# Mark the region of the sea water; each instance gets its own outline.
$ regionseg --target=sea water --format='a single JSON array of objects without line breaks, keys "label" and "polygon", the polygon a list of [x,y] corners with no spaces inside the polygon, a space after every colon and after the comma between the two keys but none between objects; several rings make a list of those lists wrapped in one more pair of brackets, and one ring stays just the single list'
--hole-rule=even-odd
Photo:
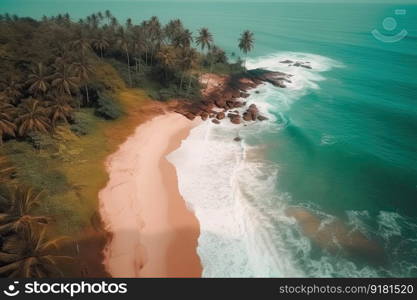
[{"label": "sea water", "polygon": [[[269,120],[245,125],[233,125],[225,119],[220,126],[206,121],[194,129],[178,150],[167,157],[177,168],[180,192],[199,220],[201,227],[198,249],[205,277],[270,277],[299,276],[320,277],[417,276],[417,21],[417,6],[396,1],[390,4],[305,3],[215,2],[183,2],[101,1],[1,0],[0,11],[35,17],[69,12],[75,19],[108,8],[121,20],[131,17],[137,23],[156,14],[164,23],[173,18],[181,18],[186,26],[194,30],[207,25],[213,33],[215,42],[233,59],[241,55],[237,47],[238,35],[247,28],[255,33],[255,48],[248,56],[247,67],[281,71],[293,75],[286,89],[264,84],[252,91],[247,104],[255,103]],[[293,206],[304,207],[318,216],[325,223],[337,219],[381,245],[389,260],[381,266],[330,253],[318,247],[302,233],[295,220],[285,215],[285,209]],[[388,37],[406,31],[406,36],[394,43],[386,43],[374,37],[373,29]],[[313,69],[289,66],[280,62],[287,59],[309,61]],[[233,141],[239,135],[243,141]]]}]

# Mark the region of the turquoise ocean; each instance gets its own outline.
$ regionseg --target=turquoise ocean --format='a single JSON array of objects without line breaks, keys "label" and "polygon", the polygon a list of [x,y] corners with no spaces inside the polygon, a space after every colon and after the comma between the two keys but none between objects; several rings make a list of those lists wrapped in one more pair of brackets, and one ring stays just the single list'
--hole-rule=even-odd
[{"label": "turquoise ocean", "polygon": [[[177,167],[180,190],[190,208],[194,210],[201,226],[198,251],[204,268],[203,276],[285,277],[289,276],[336,277],[417,276],[417,6],[396,1],[392,4],[217,2],[180,2],[102,1],[0,0],[0,13],[8,13],[37,18],[68,12],[75,19],[108,9],[121,21],[131,17],[136,23],[155,15],[164,23],[178,17],[194,32],[205,25],[212,31],[216,45],[225,49],[230,57],[241,55],[237,47],[237,39],[243,30],[249,29],[255,33],[255,49],[248,54],[247,67],[282,71],[294,75],[286,90],[264,85],[253,91],[247,101],[257,104],[270,121],[247,126],[235,126],[225,123],[219,126],[206,122],[194,129],[188,139],[169,158]],[[381,265],[329,253],[318,247],[304,235],[294,220],[285,216],[285,209],[291,206],[306,207],[325,223],[337,218],[351,228],[359,230],[368,238],[381,246],[388,257],[387,262]],[[312,69],[289,66],[280,62],[287,59],[311,62]],[[391,43],[382,41],[371,34],[376,29],[382,38],[400,37],[399,41]],[[243,138],[242,144],[232,141],[237,134]]]}]

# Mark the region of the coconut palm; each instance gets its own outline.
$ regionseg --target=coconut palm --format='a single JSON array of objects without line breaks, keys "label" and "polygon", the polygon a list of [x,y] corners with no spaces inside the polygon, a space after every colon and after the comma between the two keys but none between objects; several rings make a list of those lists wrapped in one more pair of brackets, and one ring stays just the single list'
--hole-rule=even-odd
[{"label": "coconut palm", "polygon": [[81,55],[83,56],[91,49],[90,40],[85,37],[80,33],[78,33],[78,37],[71,43],[71,49],[74,51],[80,51]]},{"label": "coconut palm", "polygon": [[[182,77],[185,72],[189,72],[197,63],[199,56],[197,52],[194,48],[184,48],[182,51],[181,55],[181,59],[179,64],[181,69],[182,69]],[[189,91],[191,87],[192,76],[193,75],[189,74],[189,80],[188,91]],[[181,77],[180,88],[182,87],[182,79]]]},{"label": "coconut palm", "polygon": [[16,126],[13,122],[16,110],[14,106],[10,104],[2,102],[0,102],[0,144],[1,146],[3,142],[3,138],[6,136],[10,136],[15,137]]},{"label": "coconut palm", "polygon": [[24,101],[18,108],[19,115],[16,120],[17,125],[18,129],[17,132],[20,136],[25,136],[30,132],[35,131],[44,133],[48,133],[51,128],[50,121],[47,115],[47,110],[42,106],[40,101],[35,99],[30,98]]},{"label": "coconut palm", "polygon": [[107,18],[107,23],[109,26],[111,21],[112,15],[111,13],[110,10],[106,10],[104,15],[105,15],[106,20]]},{"label": "coconut palm", "polygon": [[78,89],[79,78],[74,74],[74,70],[70,68],[64,63],[55,66],[57,70],[53,76],[53,80],[52,81],[51,86],[55,88],[58,93],[71,95],[71,92]]},{"label": "coconut palm", "polygon": [[0,275],[14,278],[37,278],[63,276],[62,272],[59,269],[58,264],[64,262],[68,263],[73,261],[72,257],[55,254],[60,247],[69,238],[65,237],[60,237],[53,239],[48,239],[46,235],[46,227],[40,229],[30,228],[21,232],[17,237],[7,239],[3,248],[4,252],[0,252],[0,260],[4,265],[0,267]]},{"label": "coconut palm", "polygon": [[171,47],[167,46],[163,47],[162,47],[157,54],[157,57],[163,67],[165,75],[165,79],[167,79],[167,71],[173,67],[175,63],[176,60],[175,53]]},{"label": "coconut palm", "polygon": [[251,51],[253,49],[254,39],[253,35],[254,36],[252,32],[248,30],[247,30],[243,32],[239,40],[239,45],[238,43],[239,48],[245,55],[244,65],[246,68],[246,65],[247,53]]},{"label": "coconut palm", "polygon": [[73,73],[77,78],[79,83],[85,84],[84,85],[84,87],[86,95],[87,103],[89,103],[89,92],[87,83],[88,83],[89,78],[90,74],[92,74],[93,70],[91,66],[87,63],[85,59],[81,59],[81,61],[79,62],[73,63],[71,66]]},{"label": "coconut palm", "polygon": [[[201,47],[201,48],[203,52],[205,48],[207,48],[207,52],[211,47],[213,42],[213,38],[212,35],[207,28],[202,28],[199,30],[199,34],[196,39],[196,44]],[[208,85],[208,80],[207,82],[207,87]]]},{"label": "coconut palm", "polygon": [[127,67],[128,71],[129,81],[130,86],[132,86],[132,82],[130,66],[130,56],[129,52],[130,42],[124,31],[122,27],[120,30],[120,35],[117,41],[117,43],[121,50],[122,50],[125,52],[127,59]]},{"label": "coconut palm", "polygon": [[129,17],[126,21],[126,29],[129,30],[132,28],[133,24],[131,17],[130,19]]},{"label": "coconut palm", "polygon": [[161,24],[158,18],[159,17],[153,16],[147,23],[146,30],[147,28],[146,32],[148,36],[149,49],[151,50],[150,54],[150,61],[151,65],[153,64],[153,60],[154,56],[159,50],[162,40],[163,36],[161,26]]},{"label": "coconut palm", "polygon": [[166,38],[168,42],[173,43],[175,38],[180,31],[181,33],[184,29],[181,20],[177,19],[176,19],[168,22],[168,23],[164,28],[164,33]]},{"label": "coconut palm", "polygon": [[34,94],[35,96],[39,94],[44,94],[49,89],[50,83],[49,85],[50,76],[47,75],[47,70],[42,63],[38,63],[33,69],[31,74],[28,77],[28,81],[27,79],[26,84],[30,86],[29,87],[28,89],[30,93]]},{"label": "coconut palm", "polygon": [[22,92],[23,84],[20,83],[16,78],[12,77],[9,77],[5,80],[0,82],[0,87],[3,91],[3,94],[9,98],[12,103],[16,103],[19,98],[22,97]]},{"label": "coconut palm", "polygon": [[174,37],[172,42],[175,47],[181,47],[188,48],[190,47],[193,40],[192,33],[192,32],[187,29],[185,29],[185,30],[177,32],[175,36]]},{"label": "coconut palm", "polygon": [[67,97],[63,95],[55,95],[53,96],[49,96],[49,100],[50,99],[48,108],[49,116],[51,120],[53,126],[55,126],[58,121],[62,121],[66,123],[68,123],[68,121],[72,119],[73,115],[73,108],[70,104],[70,98]]},{"label": "coconut palm", "polygon": [[26,229],[33,224],[48,224],[48,218],[43,216],[38,216],[32,215],[33,211],[40,203],[41,192],[35,192],[32,188],[20,186],[10,188],[8,195],[5,196],[10,204],[9,209],[4,213],[0,213],[0,234],[4,234],[10,232],[19,232]]},{"label": "coconut palm", "polygon": [[110,24],[110,28],[114,29],[112,30],[116,29],[116,28],[119,24],[119,23],[116,17],[111,17]]},{"label": "coconut palm", "polygon": [[201,47],[202,51],[206,50],[204,49],[206,48],[209,50],[211,47],[213,41],[213,37],[212,35],[207,28],[201,28],[197,37],[196,38],[196,44]]},{"label": "coconut palm", "polygon": [[102,33],[97,39],[93,40],[92,45],[95,50],[99,50],[101,58],[103,58],[103,51],[107,49],[109,47],[109,43],[108,41]]}]

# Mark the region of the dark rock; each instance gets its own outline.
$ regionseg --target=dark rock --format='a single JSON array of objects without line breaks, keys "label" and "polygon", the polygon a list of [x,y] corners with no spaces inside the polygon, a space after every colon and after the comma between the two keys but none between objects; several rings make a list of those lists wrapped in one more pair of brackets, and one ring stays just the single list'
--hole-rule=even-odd
[{"label": "dark rock", "polygon": [[235,137],[233,140],[237,142],[240,142],[242,139],[239,137]]},{"label": "dark rock", "polygon": [[223,99],[216,99],[215,101],[215,105],[220,108],[224,108],[226,105],[226,101]]},{"label": "dark rock", "polygon": [[241,98],[246,98],[250,96],[250,94],[249,93],[241,92],[240,95]]},{"label": "dark rock", "polygon": [[281,61],[280,63],[285,64],[290,64],[294,62],[291,60],[283,60],[285,61]]},{"label": "dark rock", "polygon": [[238,114],[230,113],[227,115],[230,119],[230,121],[234,124],[240,124],[241,122],[241,116]]},{"label": "dark rock", "polygon": [[215,124],[220,124],[220,121],[216,119],[212,119],[212,122]]},{"label": "dark rock", "polygon": [[264,116],[260,115],[256,118],[260,121],[268,120],[268,118]]},{"label": "dark rock", "polygon": [[262,82],[266,82],[270,83],[275,86],[283,88],[284,86],[283,81],[288,81],[289,75],[285,73],[279,72],[274,72],[262,69],[253,69],[255,70],[250,70],[247,72],[252,79],[255,83]]},{"label": "dark rock", "polygon": [[187,113],[185,113],[184,116],[188,118],[190,120],[194,120],[196,116],[196,115],[193,114],[189,112]]},{"label": "dark rock", "polygon": [[238,101],[237,100],[234,104],[234,108],[239,108],[244,106],[244,104],[242,102]]},{"label": "dark rock", "polygon": [[252,115],[248,112],[244,112],[243,115],[243,120],[246,121],[251,121],[252,119]]},{"label": "dark rock", "polygon": [[225,113],[223,112],[219,112],[218,114],[217,112],[216,118],[219,120],[221,120],[225,118]]},{"label": "dark rock", "polygon": [[202,112],[201,114],[201,118],[203,121],[207,120],[207,119],[209,116],[207,112]]}]

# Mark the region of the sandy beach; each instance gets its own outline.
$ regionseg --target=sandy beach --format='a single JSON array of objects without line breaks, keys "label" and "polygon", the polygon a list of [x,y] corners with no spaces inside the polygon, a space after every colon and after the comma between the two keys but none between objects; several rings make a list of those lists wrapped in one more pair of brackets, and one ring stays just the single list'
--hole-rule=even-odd
[{"label": "sandy beach", "polygon": [[165,156],[180,146],[182,140],[187,137],[190,131],[199,121],[191,121],[179,114],[173,113],[168,113],[156,117],[136,128],[135,133],[122,144],[117,152],[108,157],[106,167],[109,174],[109,180],[106,186],[99,194],[100,204],[100,213],[106,230],[112,233],[112,237],[105,249],[105,257],[104,264],[108,272],[114,277],[200,277],[202,271],[200,261],[196,252],[197,242],[199,235],[199,224],[192,212],[188,210],[179,192],[175,167],[165,159]]}]

